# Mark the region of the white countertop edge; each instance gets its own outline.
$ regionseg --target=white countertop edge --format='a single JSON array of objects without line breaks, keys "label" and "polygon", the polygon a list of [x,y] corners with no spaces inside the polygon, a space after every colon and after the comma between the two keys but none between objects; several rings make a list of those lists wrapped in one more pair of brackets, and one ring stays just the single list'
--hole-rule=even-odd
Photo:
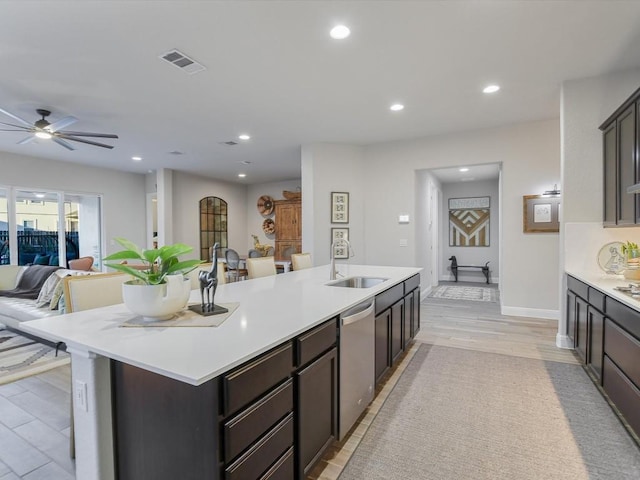
[{"label": "white countertop edge", "polygon": [[585,283],[590,286],[595,288],[636,311],[640,311],[640,296],[637,300],[626,294],[615,289],[614,287],[623,286],[628,286],[632,281],[625,279],[623,275],[614,275],[601,272],[597,273],[569,269],[564,271],[569,275]]},{"label": "white countertop edge", "polygon": [[[328,265],[279,275],[275,278],[258,279],[220,286],[220,296],[216,295],[216,303],[242,300],[243,304],[225,323],[234,318],[228,328],[220,328],[221,336],[214,330],[203,331],[198,327],[160,327],[156,333],[150,328],[120,328],[123,316],[130,313],[123,304],[25,322],[20,326],[27,332],[54,341],[63,341],[70,350],[103,356],[192,385],[198,386],[315,327],[344,311],[420,273],[423,268],[349,265],[342,270],[344,277],[361,275],[387,277],[390,281],[365,289],[328,287]],[[274,311],[285,297],[295,305],[288,310],[282,325],[271,323]],[[252,320],[251,315],[262,315],[260,298],[267,299],[271,316]],[[164,351],[176,347],[182,354],[174,361],[165,358]],[[202,353],[204,338],[212,340],[216,345],[210,349],[214,354]],[[227,335],[248,334],[247,340],[237,338],[227,341]],[[239,323],[245,322],[250,324],[246,331],[239,329]],[[192,291],[191,303],[200,296],[198,291]],[[318,318],[304,312],[318,312]],[[305,310],[305,300],[313,304]],[[291,321],[298,315],[301,321]],[[201,327],[216,329],[221,327]]]}]

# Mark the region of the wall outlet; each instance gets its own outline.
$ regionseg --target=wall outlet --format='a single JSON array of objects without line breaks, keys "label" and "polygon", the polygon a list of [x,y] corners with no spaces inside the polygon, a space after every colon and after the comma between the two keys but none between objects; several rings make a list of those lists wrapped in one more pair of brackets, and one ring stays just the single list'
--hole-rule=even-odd
[{"label": "wall outlet", "polygon": [[400,239],[399,242],[399,246],[402,247],[407,247],[408,245],[408,240],[406,239]]},{"label": "wall outlet", "polygon": [[75,386],[75,390],[74,399],[75,403],[78,407],[88,413],[87,391],[87,387],[86,383],[76,379]]}]

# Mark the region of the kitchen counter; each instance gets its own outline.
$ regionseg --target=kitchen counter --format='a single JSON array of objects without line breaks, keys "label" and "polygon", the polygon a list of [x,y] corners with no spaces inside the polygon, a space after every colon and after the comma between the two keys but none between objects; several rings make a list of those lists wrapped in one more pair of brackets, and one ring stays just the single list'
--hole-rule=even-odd
[{"label": "kitchen counter", "polygon": [[[90,352],[139,367],[193,385],[199,385],[293,337],[353,306],[420,272],[419,268],[341,265],[339,270],[345,277],[358,275],[389,278],[385,282],[367,289],[329,287],[329,266],[322,266],[268,277],[222,285],[217,288],[215,303],[239,302],[239,308],[218,327],[168,328],[153,327],[135,328],[122,328],[122,324],[134,316],[123,304],[27,322],[23,326],[24,330],[46,339],[65,342],[70,350]],[[193,290],[189,303],[200,303],[200,292]]]},{"label": "kitchen counter", "polygon": [[[134,315],[122,304],[26,322],[23,330],[46,339],[65,342],[72,359],[73,414],[76,440],[76,479],[81,480],[111,480],[116,479],[113,429],[115,420],[112,402],[112,360],[136,367],[178,381],[181,385],[206,387],[211,380],[334,317],[344,311],[419,273],[421,268],[347,265],[341,264],[338,269],[342,277],[358,276],[381,277],[389,279],[370,288],[350,288],[329,286],[329,265],[219,286],[215,298],[216,304],[238,302],[240,306],[218,327],[152,327],[134,328],[121,326]],[[193,290],[189,303],[200,303],[200,291]]]},{"label": "kitchen counter", "polygon": [[618,287],[629,286],[630,283],[637,283],[626,279],[621,275],[606,274],[603,272],[592,272],[573,270],[566,270],[567,274],[599,290],[608,296],[617,300],[635,310],[640,311],[640,297],[633,297],[613,288]]}]

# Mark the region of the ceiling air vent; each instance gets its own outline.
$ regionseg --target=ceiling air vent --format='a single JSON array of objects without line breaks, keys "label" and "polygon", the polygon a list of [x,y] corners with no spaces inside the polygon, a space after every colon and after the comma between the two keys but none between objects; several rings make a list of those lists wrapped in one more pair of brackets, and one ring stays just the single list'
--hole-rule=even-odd
[{"label": "ceiling air vent", "polygon": [[238,142],[232,141],[226,141],[222,142],[218,142],[222,145],[230,146],[234,146],[238,144]]},{"label": "ceiling air vent", "polygon": [[203,65],[190,58],[178,50],[175,49],[160,55],[160,58],[170,63],[184,71],[184,72],[189,74],[193,74],[197,73],[206,69],[207,68]]}]

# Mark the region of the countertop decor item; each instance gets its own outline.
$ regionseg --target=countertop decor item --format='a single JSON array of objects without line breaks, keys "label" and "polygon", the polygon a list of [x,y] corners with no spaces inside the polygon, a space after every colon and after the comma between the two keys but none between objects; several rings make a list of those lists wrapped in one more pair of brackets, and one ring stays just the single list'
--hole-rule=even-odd
[{"label": "countertop decor item", "polygon": [[123,301],[130,310],[148,320],[165,320],[170,318],[177,312],[186,307],[191,288],[190,280],[182,275],[196,268],[203,261],[199,260],[192,260],[180,261],[178,256],[192,251],[192,247],[179,243],[148,250],[142,249],[132,242],[120,237],[114,239],[125,249],[103,258],[106,262],[135,260],[141,263],[142,268],[136,268],[132,265],[119,263],[106,263],[107,266],[131,275],[135,279],[123,283]]},{"label": "countertop decor item", "polygon": [[610,242],[602,246],[598,253],[597,258],[597,262],[599,266],[605,273],[612,274],[619,274],[623,272],[625,267],[625,261],[622,252],[622,242]]},{"label": "countertop decor item", "polygon": [[258,200],[257,204],[257,208],[260,214],[264,216],[267,216],[273,213],[274,207],[275,207],[273,197],[266,195],[262,195]]}]

